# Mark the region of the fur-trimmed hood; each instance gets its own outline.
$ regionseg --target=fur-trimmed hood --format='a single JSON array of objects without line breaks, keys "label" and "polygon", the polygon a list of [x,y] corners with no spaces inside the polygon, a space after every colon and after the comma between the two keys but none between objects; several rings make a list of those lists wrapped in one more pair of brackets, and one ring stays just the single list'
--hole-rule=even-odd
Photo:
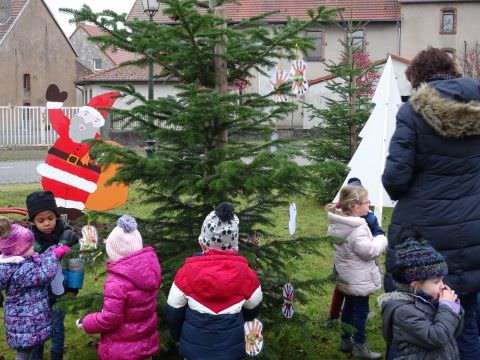
[{"label": "fur-trimmed hood", "polygon": [[415,91],[410,100],[414,110],[421,115],[430,126],[439,134],[445,137],[460,138],[467,136],[480,135],[480,81],[465,77],[456,79],[437,81],[421,85],[419,89]]}]

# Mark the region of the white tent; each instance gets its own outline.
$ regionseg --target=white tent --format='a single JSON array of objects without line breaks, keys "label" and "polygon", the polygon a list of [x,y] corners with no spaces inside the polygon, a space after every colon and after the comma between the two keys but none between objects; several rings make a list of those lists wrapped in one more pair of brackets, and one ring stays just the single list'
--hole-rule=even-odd
[{"label": "white tent", "polygon": [[[369,192],[369,198],[372,204],[375,208],[375,212],[381,225],[383,207],[393,207],[394,203],[385,191],[381,181],[381,176],[383,172],[390,141],[395,129],[396,115],[399,108],[402,103],[395,75],[391,57],[389,57],[386,64],[376,89],[372,100],[375,106],[368,120],[359,135],[362,140],[355,153],[348,164],[350,171],[342,186],[346,185],[348,179],[352,177],[356,177],[360,179],[363,185]],[[339,193],[336,194],[335,201],[338,201]]]}]

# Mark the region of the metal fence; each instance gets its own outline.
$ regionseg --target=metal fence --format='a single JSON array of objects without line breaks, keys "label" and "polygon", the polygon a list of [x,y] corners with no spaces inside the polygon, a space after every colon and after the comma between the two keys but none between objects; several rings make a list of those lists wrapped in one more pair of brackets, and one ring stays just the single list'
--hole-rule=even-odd
[{"label": "metal fence", "polygon": [[[48,110],[44,107],[17,106],[13,107],[5,106],[0,106],[0,147],[21,146],[33,146],[52,145],[58,137],[57,133],[52,128],[48,119]],[[67,117],[71,117],[74,113],[78,111],[78,107],[66,107],[62,109]]]},{"label": "metal fence", "polygon": [[[58,137],[58,135],[50,124],[48,117],[48,112],[46,107],[20,106],[10,107],[12,106],[0,106],[0,147],[31,146],[49,146],[53,144]],[[137,121],[129,123],[127,119],[122,119],[117,116],[117,120],[112,118],[113,114],[109,114],[109,118],[107,122],[112,130],[131,130],[138,127],[142,124]],[[62,110],[69,119],[78,111],[79,107],[63,107]],[[162,128],[167,128],[174,129],[175,127],[171,125],[167,125],[164,121],[155,121],[155,125]]]}]

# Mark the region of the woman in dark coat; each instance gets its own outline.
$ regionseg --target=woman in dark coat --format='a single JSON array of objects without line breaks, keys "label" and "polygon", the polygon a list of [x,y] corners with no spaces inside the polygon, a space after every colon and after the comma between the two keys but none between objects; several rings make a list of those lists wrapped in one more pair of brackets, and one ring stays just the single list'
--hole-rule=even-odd
[{"label": "woman in dark coat", "polygon": [[460,296],[465,312],[464,328],[458,340],[462,360],[469,359],[480,359],[480,343],[475,318],[476,295],[480,288],[480,83],[470,78],[460,76],[453,61],[448,55],[435,48],[428,48],[417,55],[405,73],[415,91],[409,101],[401,107],[397,115],[396,129],[391,140],[386,166],[382,177],[383,185],[392,199],[398,201],[393,213],[389,233],[389,248],[387,252],[387,273],[385,277],[385,291],[391,291],[395,288],[389,270],[395,260],[394,247],[397,241],[399,229],[402,224],[413,224],[418,225],[432,246],[444,256],[448,264],[449,272],[446,281]]}]

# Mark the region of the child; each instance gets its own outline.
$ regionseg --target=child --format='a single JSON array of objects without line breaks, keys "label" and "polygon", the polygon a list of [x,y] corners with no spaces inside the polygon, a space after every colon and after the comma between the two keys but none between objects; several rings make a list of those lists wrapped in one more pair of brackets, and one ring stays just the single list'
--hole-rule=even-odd
[{"label": "child", "polygon": [[48,299],[48,288],[57,271],[58,261],[70,248],[66,246],[48,248],[42,255],[35,254],[33,249],[34,239],[32,232],[28,229],[16,224],[11,225],[9,230],[2,218],[2,228],[8,230],[3,232],[0,242],[0,250],[2,254],[0,258],[0,289],[6,289],[6,300],[4,308],[4,317],[8,346],[17,351],[16,360],[30,359],[32,355],[32,349],[36,346],[43,343],[51,334],[51,314]]},{"label": "child", "polygon": [[415,233],[404,229],[403,234],[403,242],[396,246],[396,263],[392,270],[392,275],[396,283],[397,291],[385,294],[378,298],[382,307],[383,335],[387,342],[394,350],[396,359],[416,359],[455,360],[460,359],[456,338],[461,333],[463,312],[455,292],[443,283],[443,277],[447,276],[448,268],[443,257]]},{"label": "child", "polygon": [[257,275],[249,266],[245,258],[238,255],[239,220],[231,204],[223,203],[208,215],[203,223],[199,240],[203,254],[186,259],[184,266],[178,270],[167,300],[167,319],[170,330],[174,339],[180,342],[179,352],[185,358],[191,360],[203,359],[214,360],[234,360],[246,358],[244,323],[257,317],[260,311],[262,299],[262,292]]},{"label": "child", "polygon": [[124,215],[117,220],[117,225],[106,240],[106,251],[110,261],[107,262],[107,276],[104,288],[104,304],[101,312],[89,314],[77,322],[78,327],[88,333],[101,333],[97,352],[100,360],[137,360],[149,358],[160,350],[160,341],[157,326],[157,299],[161,281],[161,269],[156,253],[152,247],[143,247],[142,238],[137,228],[137,224],[134,218],[128,215]]},{"label": "child", "polygon": [[[59,216],[59,212],[52,192],[48,191],[40,191],[31,193],[27,196],[26,201],[29,219],[31,223],[31,228],[35,238],[35,251],[41,254],[52,245],[63,244],[71,247],[78,244],[78,237],[69,226],[65,224]],[[52,310],[53,323],[52,328],[52,333],[51,360],[60,360],[63,358],[64,344],[64,323],[65,313],[60,310]],[[35,359],[41,359],[43,356],[43,344],[36,347],[33,351],[33,355]],[[54,304],[59,295],[59,291],[56,290],[57,296],[53,293],[51,288],[49,288],[50,307]],[[60,265],[57,271],[57,278],[62,276]]]},{"label": "child", "polygon": [[[381,288],[381,279],[380,270],[375,260],[385,249],[387,245],[387,240],[384,236],[374,238],[363,216],[368,214],[370,204],[367,191],[363,187],[347,185],[340,190],[340,207],[330,206],[328,216],[330,223],[327,234],[340,240],[335,245],[334,265],[337,272],[337,288],[346,295],[341,319],[342,323],[347,325],[344,329],[340,345],[340,352],[351,352],[356,358],[373,359],[380,359],[382,354],[370,351],[366,343],[366,326],[369,310],[369,295]],[[350,334],[352,326],[355,330],[354,336]]]},{"label": "child", "polygon": [[[326,323],[325,327],[329,328],[334,326],[334,321],[340,318],[340,315],[345,296],[336,286],[335,288],[332,297],[329,316],[329,319]],[[374,237],[381,236],[383,237],[385,233],[379,224],[376,216],[373,212],[369,210],[368,214],[361,217],[366,220],[371,232]],[[359,178],[351,177],[353,178],[348,179],[347,184],[354,186],[363,186]]]}]

